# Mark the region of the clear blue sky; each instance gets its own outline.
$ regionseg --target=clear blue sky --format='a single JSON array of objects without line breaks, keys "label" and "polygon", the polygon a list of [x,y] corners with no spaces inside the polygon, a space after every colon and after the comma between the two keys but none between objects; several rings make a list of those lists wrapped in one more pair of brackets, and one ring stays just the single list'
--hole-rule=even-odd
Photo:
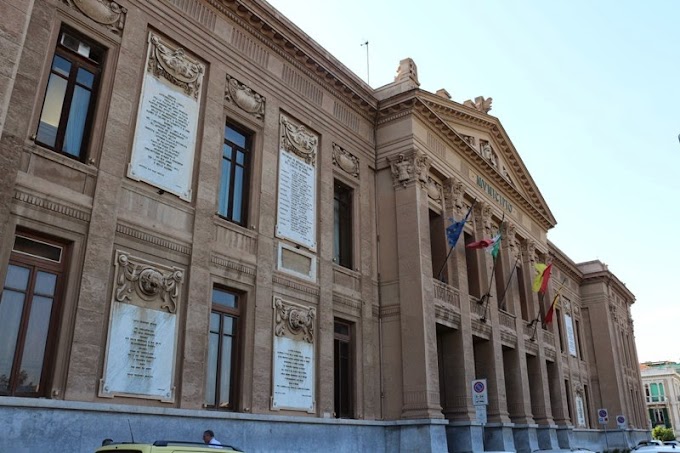
[{"label": "clear blue sky", "polygon": [[675,237],[680,217],[680,112],[680,2],[671,0],[629,1],[459,0],[407,2],[402,1],[330,0],[312,4],[305,0],[270,0],[271,4],[358,75],[366,81],[366,51],[360,44],[369,40],[370,83],[374,88],[392,82],[399,60],[411,56],[418,66],[421,88],[432,92],[445,87],[457,103],[480,95],[494,97],[492,115],[499,117],[559,223],[549,234],[549,239],[577,262],[600,259],[637,295],[632,309],[639,360],[680,360],[680,300],[678,296],[680,241]]}]

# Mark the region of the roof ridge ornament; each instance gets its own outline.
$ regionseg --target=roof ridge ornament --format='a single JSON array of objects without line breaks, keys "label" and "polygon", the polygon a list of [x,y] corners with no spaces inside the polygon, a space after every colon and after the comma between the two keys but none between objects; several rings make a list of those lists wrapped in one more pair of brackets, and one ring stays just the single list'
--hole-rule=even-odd
[{"label": "roof ridge ornament", "polygon": [[475,101],[469,100],[464,101],[463,105],[477,110],[483,113],[487,113],[492,109],[491,105],[492,105],[493,98],[491,97],[485,99],[483,96],[478,96],[473,100]]},{"label": "roof ridge ornament", "polygon": [[418,79],[417,66],[412,58],[406,58],[401,60],[394,79],[395,82],[402,82],[409,81],[414,82],[416,86],[420,86]]}]

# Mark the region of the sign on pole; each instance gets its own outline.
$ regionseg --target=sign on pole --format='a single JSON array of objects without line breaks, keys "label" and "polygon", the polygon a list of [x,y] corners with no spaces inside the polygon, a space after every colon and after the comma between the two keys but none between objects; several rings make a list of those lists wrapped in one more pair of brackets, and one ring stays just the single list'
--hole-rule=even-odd
[{"label": "sign on pole", "polygon": [[472,397],[473,405],[477,406],[480,405],[487,405],[488,403],[487,383],[486,379],[478,379],[472,381]]},{"label": "sign on pole", "polygon": [[483,425],[487,423],[487,409],[486,405],[475,405],[476,414],[476,418],[477,422]]},{"label": "sign on pole", "polygon": [[616,417],[616,421],[619,429],[625,429],[626,427],[626,419],[624,415],[617,415]]},{"label": "sign on pole", "polygon": [[608,422],[608,410],[604,408],[600,408],[599,410],[598,408],[598,423],[601,424],[607,424]]}]

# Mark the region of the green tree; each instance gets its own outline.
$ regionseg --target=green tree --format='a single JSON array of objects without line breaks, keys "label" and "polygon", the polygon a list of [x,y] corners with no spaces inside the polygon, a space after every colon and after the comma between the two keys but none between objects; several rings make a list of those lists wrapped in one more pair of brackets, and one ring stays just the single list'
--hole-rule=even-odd
[{"label": "green tree", "polygon": [[660,425],[653,428],[652,433],[652,437],[659,440],[664,441],[675,440],[675,434],[671,428],[667,428],[662,425]]}]

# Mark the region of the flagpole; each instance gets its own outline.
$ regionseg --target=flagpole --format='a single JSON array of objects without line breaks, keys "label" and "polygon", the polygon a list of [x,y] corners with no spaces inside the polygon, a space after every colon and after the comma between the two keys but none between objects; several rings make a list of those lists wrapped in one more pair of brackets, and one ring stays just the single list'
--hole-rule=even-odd
[{"label": "flagpole", "polygon": [[505,287],[504,290],[502,297],[499,301],[499,307],[502,305],[504,300],[507,293],[508,288],[511,282],[512,277],[514,273],[520,258],[519,254],[515,262],[512,270]]},{"label": "flagpole", "polygon": [[[493,259],[492,270],[489,282],[486,293],[482,296],[479,303],[481,304],[485,304],[484,313],[481,319],[482,322],[486,322],[486,316],[488,309],[488,303],[491,297],[490,293],[490,289],[492,284],[496,269],[497,265],[497,259],[500,254],[500,249],[499,253],[494,256],[492,255]],[[505,213],[503,211],[501,222],[499,226],[498,236],[498,241],[502,241],[502,234],[504,218]]]},{"label": "flagpole", "polygon": [[[441,275],[448,262],[449,258],[455,247],[455,243],[453,246],[451,246],[443,263],[437,275],[437,280],[441,281]],[[475,198],[472,203],[465,217],[464,218],[464,222],[466,222],[473,208],[476,203],[477,199]],[[463,233],[461,230],[461,234]]]}]

